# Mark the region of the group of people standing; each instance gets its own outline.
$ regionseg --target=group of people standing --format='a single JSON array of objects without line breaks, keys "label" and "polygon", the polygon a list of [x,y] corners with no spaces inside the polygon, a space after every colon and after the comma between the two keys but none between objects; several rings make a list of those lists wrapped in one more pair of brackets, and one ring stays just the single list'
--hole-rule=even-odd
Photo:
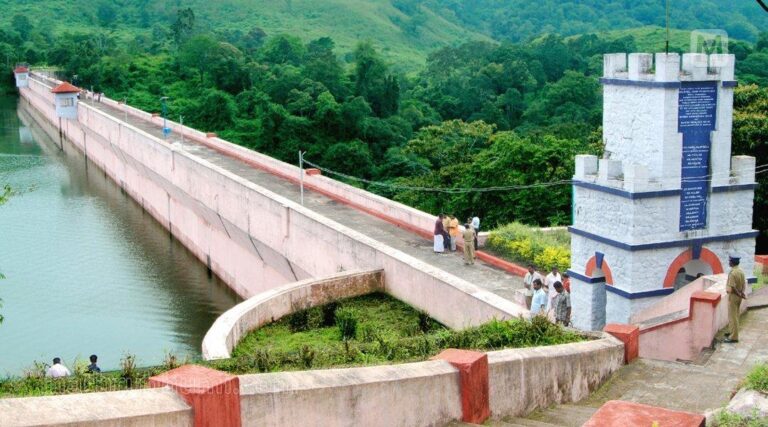
[{"label": "group of people standing", "polygon": [[557,266],[553,266],[550,272],[545,276],[538,272],[533,264],[529,264],[527,273],[524,278],[524,284],[526,291],[526,303],[531,312],[531,315],[540,315],[545,316],[553,320],[557,323],[566,326],[570,325],[571,319],[570,280],[567,274],[561,275]]},{"label": "group of people standing", "polygon": [[475,216],[468,220],[461,226],[456,216],[450,215],[440,214],[435,222],[434,233],[433,248],[434,252],[438,254],[447,251],[451,251],[455,252],[457,249],[457,241],[461,238],[463,241],[464,261],[465,265],[472,265],[475,261],[475,251],[477,247],[477,236],[479,232],[480,224],[479,217]]}]

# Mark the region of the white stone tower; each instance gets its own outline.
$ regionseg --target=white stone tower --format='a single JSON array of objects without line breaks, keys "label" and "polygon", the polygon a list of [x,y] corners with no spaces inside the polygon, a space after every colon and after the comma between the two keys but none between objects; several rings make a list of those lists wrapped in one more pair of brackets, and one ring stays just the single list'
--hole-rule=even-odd
[{"label": "white stone tower", "polygon": [[64,82],[59,85],[50,91],[54,93],[56,113],[59,118],[70,119],[77,119],[78,109],[78,94],[80,93],[80,89],[67,82]]},{"label": "white stone tower", "polygon": [[14,69],[14,74],[16,86],[17,88],[28,87],[29,83],[28,81],[29,73],[29,68],[25,65],[17,65]]},{"label": "white stone tower", "polygon": [[755,158],[745,156],[731,156],[731,135],[735,61],[733,55],[683,54],[681,63],[679,54],[655,54],[638,53],[605,55],[603,84],[604,104],[603,121],[604,159],[588,155],[577,156],[574,180],[574,219],[570,228],[572,257],[571,263],[573,319],[575,326],[582,329],[601,329],[607,322],[629,323],[632,314],[650,305],[700,274],[714,274],[727,271],[727,254],[740,254],[742,268],[750,278],[753,268],[756,231],[752,230],[752,214],[755,183]]}]

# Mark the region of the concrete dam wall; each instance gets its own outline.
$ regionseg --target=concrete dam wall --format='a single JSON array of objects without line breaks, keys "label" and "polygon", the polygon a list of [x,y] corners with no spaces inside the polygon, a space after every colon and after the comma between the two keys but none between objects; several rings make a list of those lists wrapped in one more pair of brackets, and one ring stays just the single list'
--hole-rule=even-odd
[{"label": "concrete dam wall", "polygon": [[[525,310],[519,306],[334,221],[186,150],[150,134],[147,127],[157,125],[151,114],[127,107],[103,97],[101,103],[115,109],[124,108],[126,116],[107,112],[90,102],[78,102],[77,120],[58,119],[50,89],[58,82],[35,74],[29,86],[20,90],[21,96],[80,151],[97,165],[237,293],[246,298],[290,282],[321,277],[356,269],[383,269],[386,292],[425,311],[449,327],[460,328],[481,323],[495,317],[502,318],[524,314]],[[206,145],[222,144],[222,152],[246,149],[212,138],[220,142],[200,141]],[[200,132],[188,129],[190,139],[206,137]],[[282,163],[270,158],[273,164]]]}]

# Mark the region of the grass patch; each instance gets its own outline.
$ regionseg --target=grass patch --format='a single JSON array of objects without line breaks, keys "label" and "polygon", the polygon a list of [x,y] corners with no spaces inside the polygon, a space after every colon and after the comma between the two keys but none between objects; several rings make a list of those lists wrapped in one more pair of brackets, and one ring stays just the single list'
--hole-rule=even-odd
[{"label": "grass patch", "polygon": [[762,363],[753,367],[747,376],[744,384],[746,388],[768,394],[768,363]]},{"label": "grass patch", "polygon": [[768,418],[757,418],[749,419],[738,414],[727,411],[721,411],[715,418],[715,425],[719,427],[768,427]]},{"label": "grass patch", "polygon": [[[492,321],[481,326],[460,331],[449,330],[423,313],[387,295],[378,293],[339,301],[335,307],[336,320],[334,324],[321,324],[323,306],[291,315],[249,333],[233,351],[233,359],[221,362],[219,369],[240,373],[255,368],[262,372],[382,364],[425,360],[446,348],[455,348],[484,350],[557,344],[581,341],[583,337],[552,324],[542,317],[529,322],[524,320]],[[301,326],[303,319],[307,319],[308,327]]]},{"label": "grass patch", "polygon": [[756,279],[757,277],[757,282],[752,285],[752,290],[754,291],[760,289],[764,287],[768,284],[768,277],[762,271],[762,264],[756,264],[754,272]]}]

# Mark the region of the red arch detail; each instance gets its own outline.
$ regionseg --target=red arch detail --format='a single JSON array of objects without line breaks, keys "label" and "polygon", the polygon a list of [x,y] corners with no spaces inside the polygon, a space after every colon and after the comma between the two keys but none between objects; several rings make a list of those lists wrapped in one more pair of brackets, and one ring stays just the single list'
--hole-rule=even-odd
[{"label": "red arch detail", "polygon": [[[668,269],[664,281],[664,288],[669,288],[674,286],[676,277],[679,271],[685,264],[693,259],[693,253],[691,249],[688,249],[677,256]],[[720,274],[724,272],[722,264],[716,254],[707,248],[702,248],[699,260],[709,265],[712,269],[713,274]]]},{"label": "red arch detail", "polygon": [[[603,258],[602,268],[601,268],[605,276],[606,284],[611,286],[614,284],[611,270],[606,260]],[[592,256],[588,261],[586,266],[585,273],[586,276],[591,278],[593,273],[596,268],[597,270],[596,261],[596,257]]]}]

